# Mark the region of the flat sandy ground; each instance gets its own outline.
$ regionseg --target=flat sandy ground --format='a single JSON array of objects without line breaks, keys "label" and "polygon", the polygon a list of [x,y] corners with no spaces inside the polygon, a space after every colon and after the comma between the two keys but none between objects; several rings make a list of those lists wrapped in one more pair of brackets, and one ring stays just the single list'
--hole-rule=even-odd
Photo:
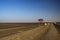
[{"label": "flat sandy ground", "polygon": [[12,28],[19,27],[34,27],[38,26],[38,23],[0,23],[0,29]]},{"label": "flat sandy ground", "polygon": [[60,33],[59,26],[57,25],[52,24],[52,23],[49,25],[46,26],[42,25],[44,26],[39,26],[38,23],[0,23],[0,40],[60,40]]},{"label": "flat sandy ground", "polygon": [[0,38],[11,35],[24,31],[25,31],[38,27],[38,24],[36,23],[0,23]]}]

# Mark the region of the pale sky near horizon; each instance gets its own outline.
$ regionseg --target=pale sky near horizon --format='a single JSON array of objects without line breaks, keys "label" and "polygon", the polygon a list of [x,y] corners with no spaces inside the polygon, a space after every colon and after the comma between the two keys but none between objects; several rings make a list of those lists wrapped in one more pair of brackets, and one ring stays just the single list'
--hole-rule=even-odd
[{"label": "pale sky near horizon", "polygon": [[58,22],[60,22],[60,1],[56,0],[55,1],[53,0],[0,0],[0,22],[38,22],[36,21],[40,18],[44,19],[44,21]]}]

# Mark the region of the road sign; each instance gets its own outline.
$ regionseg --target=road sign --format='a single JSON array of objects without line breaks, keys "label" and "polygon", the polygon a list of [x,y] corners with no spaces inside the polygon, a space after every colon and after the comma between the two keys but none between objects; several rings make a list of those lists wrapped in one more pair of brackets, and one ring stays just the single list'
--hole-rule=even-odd
[{"label": "road sign", "polygon": [[38,19],[38,22],[43,22],[43,19]]},{"label": "road sign", "polygon": [[43,19],[38,19],[39,25],[40,27],[42,25]]}]

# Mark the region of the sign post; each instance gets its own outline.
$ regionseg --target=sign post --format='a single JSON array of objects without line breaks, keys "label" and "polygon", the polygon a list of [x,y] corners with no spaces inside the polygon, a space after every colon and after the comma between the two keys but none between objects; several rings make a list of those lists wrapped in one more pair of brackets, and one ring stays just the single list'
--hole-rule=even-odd
[{"label": "sign post", "polygon": [[41,25],[43,21],[43,19],[38,19],[39,26],[41,26]]}]

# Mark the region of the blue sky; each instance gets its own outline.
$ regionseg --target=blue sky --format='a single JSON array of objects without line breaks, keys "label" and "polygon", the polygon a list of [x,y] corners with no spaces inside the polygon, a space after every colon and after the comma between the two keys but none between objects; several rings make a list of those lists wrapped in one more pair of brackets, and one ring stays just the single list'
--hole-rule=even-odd
[{"label": "blue sky", "polygon": [[54,0],[56,1],[48,0],[0,0],[0,22],[37,22],[37,19],[42,18],[45,20],[43,21],[49,21],[56,22],[60,22],[60,2],[59,4],[60,1]]}]

